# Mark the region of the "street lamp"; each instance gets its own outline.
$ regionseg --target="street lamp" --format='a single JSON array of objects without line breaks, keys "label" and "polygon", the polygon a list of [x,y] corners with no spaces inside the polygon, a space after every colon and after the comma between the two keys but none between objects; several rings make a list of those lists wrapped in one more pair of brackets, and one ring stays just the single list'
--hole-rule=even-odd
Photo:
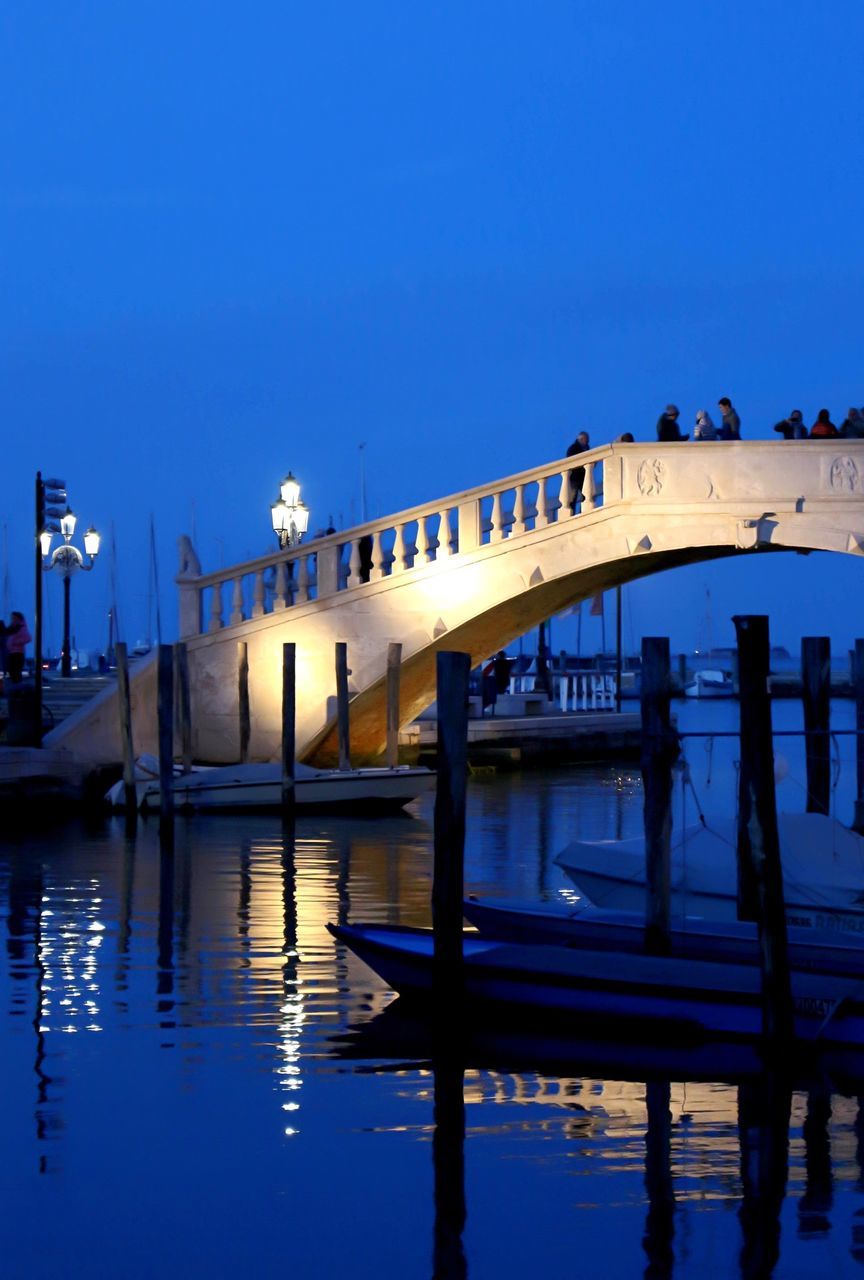
[{"label": "street lamp", "polygon": [[[72,577],[79,571],[91,571],[100,548],[100,536],[94,528],[89,528],[83,536],[84,556],[71,542],[78,519],[67,505],[66,511],[60,516],[59,525],[49,522],[40,532],[39,538],[43,571],[55,570],[62,576],[64,587],[64,621],[61,674],[64,678],[71,676],[70,615],[70,590]],[[51,544],[55,532],[60,532],[64,540],[51,554]]]},{"label": "street lamp", "polygon": [[271,505],[272,524],[282,549],[296,546],[308,528],[310,511],[300,499],[300,484],[290,471],[281,483],[279,500]]}]

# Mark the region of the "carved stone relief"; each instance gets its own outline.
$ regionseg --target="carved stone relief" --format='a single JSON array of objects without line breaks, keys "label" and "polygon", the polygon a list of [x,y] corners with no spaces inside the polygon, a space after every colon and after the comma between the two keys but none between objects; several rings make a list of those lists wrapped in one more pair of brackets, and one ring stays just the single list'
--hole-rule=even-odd
[{"label": "carved stone relief", "polygon": [[662,490],[664,482],[666,467],[662,460],[658,458],[650,459],[645,458],[639,465],[636,480],[640,493],[644,496],[659,494]]},{"label": "carved stone relief", "polygon": [[830,485],[835,492],[842,493],[858,492],[861,488],[861,481],[858,466],[854,460],[848,455],[840,455],[833,460],[830,471]]}]

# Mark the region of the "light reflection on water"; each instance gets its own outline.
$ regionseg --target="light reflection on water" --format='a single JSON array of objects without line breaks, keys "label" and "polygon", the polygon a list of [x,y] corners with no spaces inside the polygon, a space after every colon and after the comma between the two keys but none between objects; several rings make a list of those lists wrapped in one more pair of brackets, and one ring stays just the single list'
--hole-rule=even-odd
[{"label": "light reflection on water", "polygon": [[[777,1276],[851,1272],[864,1257],[864,1130],[856,1096],[796,1091],[788,1108],[788,1165],[782,1101],[701,1074],[686,1082],[654,1072],[648,1086],[632,1061],[601,1071],[590,1057],[539,1071],[507,1058],[433,1067],[423,1052],[355,1057],[393,999],[376,978],[325,931],[328,919],[429,923],[431,801],[394,820],[301,820],[293,846],[270,818],[178,821],[173,857],[161,854],[154,823],[129,838],[120,823],[42,831],[0,845],[2,1075],[4,1252],[9,1275],[218,1276],[283,1265],[294,1276],[431,1276],[434,1252],[439,1274],[508,1277],[524,1274],[763,1274],[778,1246]],[[636,770],[600,766],[484,778],[470,785],[465,887],[510,898],[555,897],[568,887],[553,858],[572,835],[619,839],[641,827],[641,794]],[[716,738],[710,758],[702,743],[687,744],[696,791],[708,812],[732,812],[735,744]],[[681,724],[732,727],[734,706],[681,706]],[[846,768],[836,790],[839,815],[848,819],[855,782]],[[788,739],[790,797],[804,773],[800,745]],[[779,705],[774,721],[792,723],[798,708]],[[838,740],[848,762],[855,749]]]}]

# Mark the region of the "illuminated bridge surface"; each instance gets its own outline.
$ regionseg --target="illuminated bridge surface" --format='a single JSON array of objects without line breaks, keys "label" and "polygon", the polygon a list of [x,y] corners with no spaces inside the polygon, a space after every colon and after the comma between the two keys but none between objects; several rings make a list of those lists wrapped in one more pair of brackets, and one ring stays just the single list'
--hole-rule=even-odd
[{"label": "illuminated bridge surface", "polygon": [[[237,757],[237,641],[247,642],[254,759],[275,757],[280,741],[281,645],[288,640],[297,645],[298,747],[303,758],[322,764],[335,762],[333,644],[344,640],[349,646],[352,748],[357,760],[375,757],[385,742],[384,675],[388,642],[402,644],[400,721],[406,724],[433,700],[437,649],[463,649],[476,664],[558,611],[597,592],[677,565],[782,550],[827,550],[860,556],[864,546],[864,440],[610,445],[512,476],[208,575],[200,573],[194,550],[183,540],[179,577],[180,629],[189,651],[195,752],[200,758],[230,761]],[[142,690],[151,668],[138,699],[139,740],[155,742],[155,699]],[[100,739],[95,719],[82,732],[69,729],[68,744],[83,750]],[[571,471],[584,467],[580,496],[574,495]],[[116,711],[103,716],[104,732],[116,735]]]}]

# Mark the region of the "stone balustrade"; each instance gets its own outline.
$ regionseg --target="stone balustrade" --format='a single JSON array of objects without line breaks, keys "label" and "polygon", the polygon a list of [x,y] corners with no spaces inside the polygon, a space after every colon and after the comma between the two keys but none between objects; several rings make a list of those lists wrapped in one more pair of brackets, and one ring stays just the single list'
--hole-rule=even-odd
[{"label": "stone balustrade", "polygon": [[[362,589],[392,575],[415,572],[442,558],[467,553],[592,511],[603,502],[603,460],[612,452],[609,445],[572,459],[551,464],[440,500],[261,557],[214,573],[192,576],[184,573],[176,580],[180,591],[180,633],[183,638],[214,632],[340,592]],[[586,469],[581,495],[571,495],[570,473],[575,464]]]},{"label": "stone balustrade", "polygon": [[[187,638],[216,632],[342,592],[366,591],[383,580],[402,575],[419,575],[444,558],[499,553],[502,545],[559,532],[563,522],[592,524],[601,506],[608,515],[612,508],[645,517],[645,529],[627,543],[631,554],[650,550],[654,517],[675,512],[685,519],[721,512],[750,517],[736,534],[736,545],[746,549],[764,537],[763,521],[751,518],[754,505],[767,520],[775,512],[823,509],[827,513],[837,502],[858,504],[864,495],[864,441],[837,439],[822,441],[640,443],[608,445],[463,492],[211,574],[186,571],[179,576],[181,637]],[[584,467],[584,478],[574,506],[571,472]]]}]

